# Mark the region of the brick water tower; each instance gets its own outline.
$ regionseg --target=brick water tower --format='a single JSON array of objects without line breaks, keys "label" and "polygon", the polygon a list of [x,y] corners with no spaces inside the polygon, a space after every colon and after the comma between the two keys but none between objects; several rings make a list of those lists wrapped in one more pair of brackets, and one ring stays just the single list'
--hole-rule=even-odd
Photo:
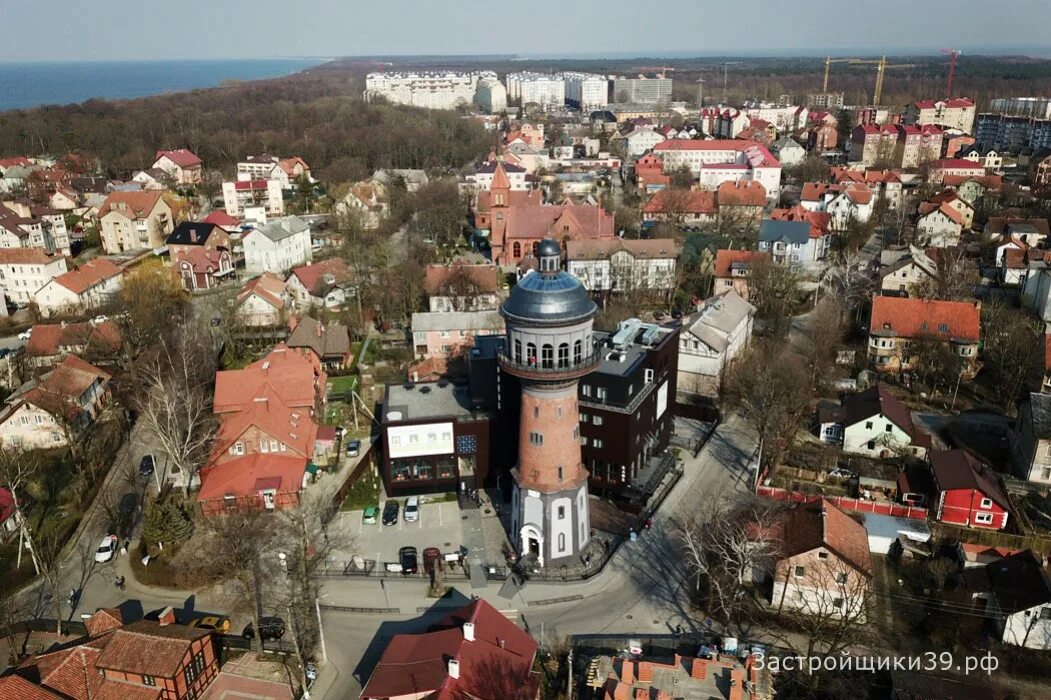
[{"label": "brick water tower", "polygon": [[507,345],[499,360],[501,369],[521,379],[521,403],[518,462],[512,471],[513,480],[511,537],[523,557],[534,556],[541,566],[578,556],[588,544],[590,533],[587,486],[588,474],[581,459],[577,381],[595,367],[599,358],[592,340],[592,324],[597,308],[578,279],[561,269],[560,246],[554,239],[544,238],[537,250],[539,269],[525,276],[515,285],[500,310],[507,327]]}]

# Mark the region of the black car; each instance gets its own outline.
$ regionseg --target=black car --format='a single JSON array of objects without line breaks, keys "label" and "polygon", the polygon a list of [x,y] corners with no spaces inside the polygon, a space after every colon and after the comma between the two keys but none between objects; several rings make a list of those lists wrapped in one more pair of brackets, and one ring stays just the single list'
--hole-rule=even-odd
[{"label": "black car", "polygon": [[418,570],[418,562],[417,551],[416,547],[406,546],[399,549],[399,561],[403,575],[407,575],[416,574]]},{"label": "black car", "polygon": [[400,503],[396,500],[388,500],[385,505],[382,515],[382,525],[393,525],[397,523],[400,509]]},{"label": "black car", "polygon": [[[278,617],[269,617],[265,616],[260,618],[260,635],[263,640],[280,640],[285,633],[285,624],[284,620]],[[250,639],[255,637],[254,624],[249,622],[242,632],[242,637],[246,639]]]},{"label": "black car", "polygon": [[155,468],[155,464],[153,455],[144,455],[140,461],[138,471],[140,478],[148,478],[153,475]]}]

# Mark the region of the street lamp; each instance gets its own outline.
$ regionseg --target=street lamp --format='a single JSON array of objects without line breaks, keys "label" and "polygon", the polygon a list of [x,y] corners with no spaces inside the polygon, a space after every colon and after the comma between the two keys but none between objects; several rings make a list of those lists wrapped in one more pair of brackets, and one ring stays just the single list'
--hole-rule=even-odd
[{"label": "street lamp", "polygon": [[325,595],[315,597],[315,607],[318,623],[320,647],[323,661],[327,663],[327,654],[324,636],[319,599],[327,597],[327,594]]}]

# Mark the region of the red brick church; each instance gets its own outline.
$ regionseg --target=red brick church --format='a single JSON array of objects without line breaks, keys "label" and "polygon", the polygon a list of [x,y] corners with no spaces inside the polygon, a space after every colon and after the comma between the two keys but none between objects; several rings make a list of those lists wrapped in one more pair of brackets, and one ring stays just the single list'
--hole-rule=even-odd
[{"label": "red brick church", "polygon": [[477,228],[489,231],[493,263],[505,266],[516,265],[522,258],[534,253],[542,240],[549,236],[563,243],[568,240],[602,240],[615,238],[614,218],[601,207],[588,204],[543,204],[541,190],[513,190],[502,164],[498,164],[489,190],[479,192],[475,213]]}]

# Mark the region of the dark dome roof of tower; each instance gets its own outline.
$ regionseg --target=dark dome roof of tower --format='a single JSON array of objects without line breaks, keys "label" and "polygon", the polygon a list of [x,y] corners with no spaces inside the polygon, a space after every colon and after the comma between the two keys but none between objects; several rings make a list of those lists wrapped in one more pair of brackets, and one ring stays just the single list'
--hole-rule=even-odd
[{"label": "dark dome roof of tower", "polygon": [[[560,271],[555,274],[545,274],[538,272],[531,272],[521,279],[511,290],[509,297],[501,306],[501,314],[509,320],[530,323],[547,324],[564,323],[582,320],[594,314],[597,309],[596,304],[590,299],[586,290],[577,278],[565,271]],[[544,255],[543,246],[538,253]]]},{"label": "dark dome roof of tower", "polygon": [[536,257],[561,256],[561,251],[558,242],[551,238],[544,238],[538,246]]}]

